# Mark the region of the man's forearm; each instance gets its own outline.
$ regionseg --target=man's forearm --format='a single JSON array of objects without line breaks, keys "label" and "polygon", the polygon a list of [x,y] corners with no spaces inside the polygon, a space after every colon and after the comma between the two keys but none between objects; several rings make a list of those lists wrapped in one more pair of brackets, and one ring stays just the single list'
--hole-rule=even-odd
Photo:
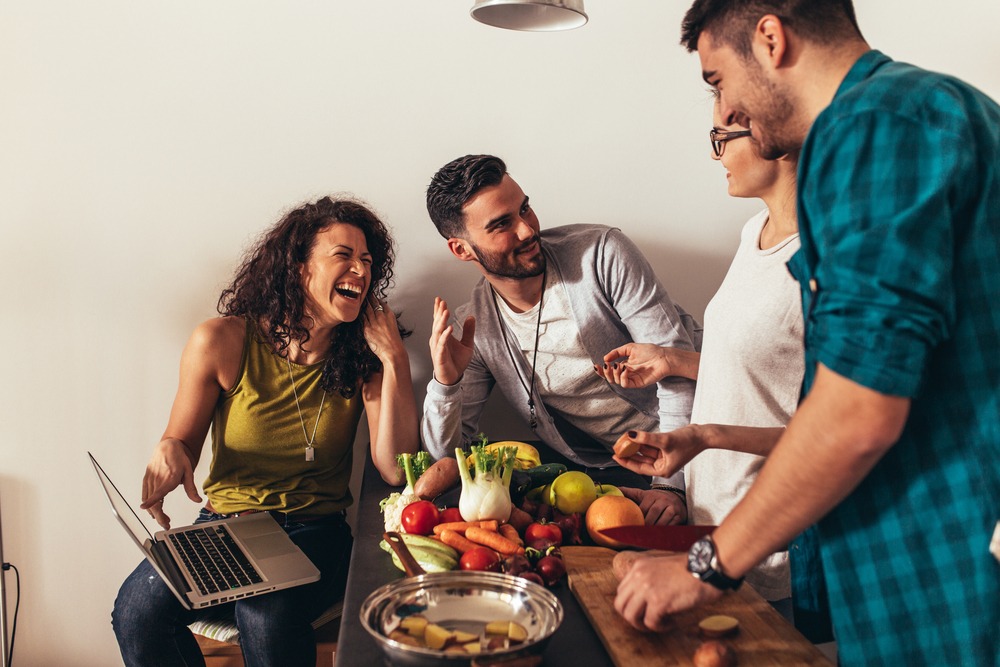
[{"label": "man's forearm", "polygon": [[909,410],[909,399],[883,395],[859,385],[820,366],[813,389],[801,406],[773,450],[752,488],[716,531],[713,537],[718,547],[719,559],[726,573],[732,576],[741,576],[771,553],[785,549],[791,540],[830,511],[858,485],[900,436]]},{"label": "man's forearm", "polygon": [[421,424],[421,436],[426,449],[436,459],[453,456],[455,447],[461,446],[461,428],[462,396],[460,387],[443,385],[433,379],[429,382],[424,403]]}]

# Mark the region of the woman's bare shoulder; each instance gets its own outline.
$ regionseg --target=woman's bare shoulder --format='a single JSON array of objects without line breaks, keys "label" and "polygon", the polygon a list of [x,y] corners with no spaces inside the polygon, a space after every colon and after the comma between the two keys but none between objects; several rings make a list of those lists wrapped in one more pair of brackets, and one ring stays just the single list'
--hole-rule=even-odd
[{"label": "woman's bare shoulder", "polygon": [[194,329],[188,344],[201,348],[208,348],[216,350],[236,348],[242,349],[247,324],[245,318],[233,316],[226,316],[212,318],[201,323]]},{"label": "woman's bare shoulder", "polygon": [[247,321],[241,317],[226,316],[213,318],[203,322],[195,328],[184,351],[184,362],[192,364],[208,377],[212,377],[225,389],[232,385],[239,370],[246,332]]}]

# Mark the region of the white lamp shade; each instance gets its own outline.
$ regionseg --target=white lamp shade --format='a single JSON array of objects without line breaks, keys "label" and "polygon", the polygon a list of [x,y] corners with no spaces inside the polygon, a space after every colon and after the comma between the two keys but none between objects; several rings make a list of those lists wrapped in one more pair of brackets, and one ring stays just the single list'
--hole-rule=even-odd
[{"label": "white lamp shade", "polygon": [[506,29],[529,31],[552,31],[573,29],[585,25],[588,19],[583,7],[583,0],[476,0],[471,12],[473,18],[485,24]]}]

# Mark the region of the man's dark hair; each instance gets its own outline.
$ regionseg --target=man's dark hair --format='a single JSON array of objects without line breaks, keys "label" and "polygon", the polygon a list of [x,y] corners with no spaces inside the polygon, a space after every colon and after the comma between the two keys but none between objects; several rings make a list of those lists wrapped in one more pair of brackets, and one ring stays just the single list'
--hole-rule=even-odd
[{"label": "man's dark hair", "polygon": [[[324,197],[289,212],[275,225],[264,233],[246,254],[231,284],[220,294],[217,311],[224,316],[240,316],[251,320],[257,327],[260,335],[280,354],[287,349],[292,339],[306,344],[309,336],[301,269],[308,259],[319,234],[336,222],[358,227],[364,234],[372,258],[370,285],[366,301],[376,298],[384,300],[393,275],[394,249],[388,229],[366,205],[354,199]],[[333,329],[330,353],[325,362],[320,383],[324,390],[336,391],[346,398],[351,398],[362,383],[383,367],[364,338],[364,311],[355,321],[342,323]]]},{"label": "man's dark hair", "polygon": [[464,237],[466,230],[462,207],[481,189],[499,185],[507,171],[504,161],[498,157],[487,155],[467,155],[450,162],[440,169],[433,177],[427,190],[426,199],[427,210],[432,221],[441,235],[446,239],[455,237],[460,238]]},{"label": "man's dark hair", "polygon": [[748,59],[752,56],[751,43],[753,31],[760,18],[768,14],[777,15],[785,26],[802,38],[821,44],[831,44],[861,38],[861,32],[857,22],[852,0],[695,0],[682,21],[681,43],[690,52],[697,51],[698,39],[704,31],[710,33],[714,41],[731,47],[741,58]]}]

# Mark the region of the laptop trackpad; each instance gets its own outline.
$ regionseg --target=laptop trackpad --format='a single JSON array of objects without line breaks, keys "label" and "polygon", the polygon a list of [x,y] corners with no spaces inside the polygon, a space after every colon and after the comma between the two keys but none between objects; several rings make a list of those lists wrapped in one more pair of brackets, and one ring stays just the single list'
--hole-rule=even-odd
[{"label": "laptop trackpad", "polygon": [[275,540],[273,535],[264,535],[264,536],[245,538],[243,540],[249,552],[253,554],[255,558],[260,559],[270,558],[296,552],[298,549],[292,541],[288,540]]}]

